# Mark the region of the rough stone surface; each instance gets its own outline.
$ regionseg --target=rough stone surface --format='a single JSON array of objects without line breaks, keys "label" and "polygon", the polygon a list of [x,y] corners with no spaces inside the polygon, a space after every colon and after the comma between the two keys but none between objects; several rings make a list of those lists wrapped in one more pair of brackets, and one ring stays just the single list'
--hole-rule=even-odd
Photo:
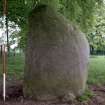
[{"label": "rough stone surface", "polygon": [[24,84],[24,93],[27,98],[28,95],[28,97],[41,100],[48,100],[53,99],[60,96],[65,96],[66,94],[73,93],[74,96],[81,95],[84,91],[85,87],[87,78],[87,68],[89,53],[89,46],[84,34],[78,30],[79,29],[75,27],[68,23],[68,22],[63,16],[59,14],[51,8],[43,5],[36,8],[30,13],[29,20],[29,28],[27,44],[26,53],[25,71]]}]

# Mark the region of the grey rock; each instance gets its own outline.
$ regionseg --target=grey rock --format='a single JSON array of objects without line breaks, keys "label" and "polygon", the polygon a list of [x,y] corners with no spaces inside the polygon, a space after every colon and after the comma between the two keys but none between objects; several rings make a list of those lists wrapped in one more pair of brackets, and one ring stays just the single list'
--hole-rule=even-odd
[{"label": "grey rock", "polygon": [[[50,96],[54,97],[57,96],[62,96],[69,93],[70,90],[75,96],[81,95],[84,91],[86,85],[87,75],[87,69],[89,54],[89,45],[87,40],[85,36],[82,32],[78,30],[78,28],[74,26],[70,23],[61,15],[51,8],[47,6],[40,6],[36,8],[30,13],[29,20],[29,28],[27,44],[26,53],[25,71],[24,84],[24,95],[27,97],[32,97],[36,99],[37,97]],[[46,100],[48,99],[47,97]]]}]

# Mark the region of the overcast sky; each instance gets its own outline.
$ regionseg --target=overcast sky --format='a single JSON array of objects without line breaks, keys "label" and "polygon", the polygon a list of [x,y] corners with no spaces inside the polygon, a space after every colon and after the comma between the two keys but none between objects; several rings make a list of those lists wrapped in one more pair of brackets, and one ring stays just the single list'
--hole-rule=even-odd
[{"label": "overcast sky", "polygon": [[0,38],[2,35],[3,31],[4,30],[0,29]]},{"label": "overcast sky", "polygon": [[[15,22],[10,22],[9,20],[9,26],[13,26],[12,27],[8,27],[9,31],[9,37],[13,32],[17,32],[16,33],[20,31],[20,28],[18,27],[19,26],[14,23]],[[4,41],[6,42],[7,41],[7,37],[5,36],[7,36],[5,32],[6,28],[0,28],[0,39],[2,39],[3,41],[4,42],[0,42],[1,44],[5,42]],[[15,37],[15,42],[17,42],[10,47],[12,48],[17,47],[18,39],[19,38],[16,39]],[[10,38],[9,40],[11,40]],[[0,19],[1,19],[1,18],[0,17]],[[5,27],[5,26],[4,25],[4,27]],[[0,41],[1,41],[1,40],[0,40]]]}]

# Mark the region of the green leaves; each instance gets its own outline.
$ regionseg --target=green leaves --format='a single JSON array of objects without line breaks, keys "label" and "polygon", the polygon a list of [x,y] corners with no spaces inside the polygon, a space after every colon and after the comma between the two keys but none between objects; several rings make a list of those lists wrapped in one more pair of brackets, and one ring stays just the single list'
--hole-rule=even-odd
[{"label": "green leaves", "polygon": [[[93,27],[95,23],[94,22],[96,21],[94,21],[97,17],[95,16],[95,12],[99,6],[100,5],[102,5],[103,1],[104,0],[8,0],[8,16],[9,20],[15,22],[21,29],[22,30],[27,29],[24,27],[27,27],[28,20],[28,16],[31,10],[37,6],[40,5],[44,4],[49,5],[56,9],[56,10],[62,14],[67,18],[69,18],[67,19],[73,22],[71,23],[77,24],[80,28],[80,29],[86,33],[88,33],[92,27]],[[3,3],[4,2],[0,1],[0,17],[2,17],[3,13]],[[2,25],[2,20],[0,20],[0,28]],[[23,36],[25,36],[24,34]],[[21,34],[20,35],[21,37]]]},{"label": "green leaves", "polygon": [[[95,9],[98,4],[102,4],[102,1],[104,0],[8,0],[8,12],[9,18],[10,20],[15,22],[19,25],[21,26],[21,25],[26,23],[27,22],[27,18],[29,13],[32,9],[38,5],[44,4],[49,5],[56,9],[60,12],[70,20],[79,25],[80,25],[81,28],[87,31],[88,28],[92,26],[92,24],[94,17],[93,19]],[[2,15],[3,8],[2,7],[2,1],[0,1],[0,15]]]},{"label": "green leaves", "polygon": [[103,5],[101,8],[97,9],[95,13],[94,18],[95,22],[94,20],[94,25],[92,29],[88,34],[88,38],[90,45],[91,46],[92,46],[94,50],[93,51],[92,53],[94,53],[98,51],[103,52],[105,52],[105,14],[104,10],[105,12],[105,8]]},{"label": "green leaves", "polygon": [[79,25],[84,32],[87,32],[90,27],[91,29],[93,22],[94,18],[94,14],[96,7],[99,3],[98,1],[94,0],[69,0],[63,1],[65,0],[60,0],[62,5],[64,5],[63,8],[63,14],[69,19]]}]

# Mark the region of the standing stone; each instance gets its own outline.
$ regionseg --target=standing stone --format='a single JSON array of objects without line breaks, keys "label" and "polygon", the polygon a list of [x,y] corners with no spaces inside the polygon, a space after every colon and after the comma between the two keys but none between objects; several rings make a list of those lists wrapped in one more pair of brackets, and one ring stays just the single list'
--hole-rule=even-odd
[{"label": "standing stone", "polygon": [[25,71],[24,84],[24,95],[36,99],[36,98],[40,100],[47,100],[52,99],[56,97],[63,96],[65,96],[72,93],[72,94],[76,96],[81,95],[84,91],[86,85],[87,75],[87,67],[89,55],[89,46],[84,34],[78,30],[79,29],[70,24],[69,23],[64,17],[48,6],[42,5],[37,7],[30,13],[29,20],[29,28],[27,44],[26,53]]}]

